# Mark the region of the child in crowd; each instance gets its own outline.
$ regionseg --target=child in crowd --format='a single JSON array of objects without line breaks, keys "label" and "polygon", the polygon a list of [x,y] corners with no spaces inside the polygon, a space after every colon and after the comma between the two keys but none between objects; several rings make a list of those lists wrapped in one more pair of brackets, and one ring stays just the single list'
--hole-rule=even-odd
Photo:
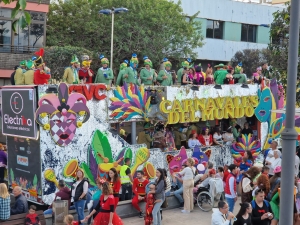
[{"label": "child in crowd", "polygon": [[264,166],[262,170],[262,174],[267,176],[268,177],[269,172],[270,168],[266,166]]},{"label": "child in crowd", "polygon": [[72,215],[66,215],[64,219],[64,223],[67,225],[78,225],[79,224],[78,221],[74,221],[74,219]]},{"label": "child in crowd", "polygon": [[36,213],[36,206],[32,205],[31,205],[29,211],[29,212],[26,216],[25,221],[25,225],[41,225],[40,220],[37,214]]},{"label": "child in crowd", "polygon": [[239,166],[240,170],[240,172],[237,179],[237,182],[240,182],[243,176],[243,173],[249,170],[249,169],[253,164],[251,160],[249,159],[248,158],[246,154],[245,154],[242,159],[242,161]]},{"label": "child in crowd", "polygon": [[155,184],[153,183],[149,183],[146,187],[147,199],[146,203],[145,218],[145,225],[149,225],[152,224],[153,219],[152,215],[152,211],[154,207],[154,204],[159,202],[162,200],[155,200],[154,196],[155,195],[151,193],[149,194],[150,191],[155,191]]}]

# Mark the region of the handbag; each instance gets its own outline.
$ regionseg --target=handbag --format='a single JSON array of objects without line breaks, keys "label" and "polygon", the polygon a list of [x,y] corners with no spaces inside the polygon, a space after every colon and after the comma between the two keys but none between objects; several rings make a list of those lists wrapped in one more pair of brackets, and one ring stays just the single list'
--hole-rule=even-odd
[{"label": "handbag", "polygon": [[168,206],[167,198],[166,197],[162,205],[161,204],[161,208],[167,208]]}]

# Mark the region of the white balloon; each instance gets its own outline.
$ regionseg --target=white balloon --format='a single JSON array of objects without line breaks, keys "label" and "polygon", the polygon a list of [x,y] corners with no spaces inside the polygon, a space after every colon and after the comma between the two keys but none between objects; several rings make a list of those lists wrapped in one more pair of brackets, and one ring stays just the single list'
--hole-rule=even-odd
[{"label": "white balloon", "polygon": [[200,170],[200,172],[205,170],[205,166],[202,164],[198,164],[197,168],[199,172]]}]

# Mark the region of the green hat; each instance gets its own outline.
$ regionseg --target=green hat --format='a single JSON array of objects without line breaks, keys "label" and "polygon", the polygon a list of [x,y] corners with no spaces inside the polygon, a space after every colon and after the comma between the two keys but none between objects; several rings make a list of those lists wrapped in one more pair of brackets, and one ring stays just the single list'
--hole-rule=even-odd
[{"label": "green hat", "polygon": [[148,123],[147,122],[144,126],[144,130],[150,129],[150,124]]},{"label": "green hat", "polygon": [[109,65],[107,64],[109,64],[109,60],[103,55],[101,54],[99,57],[102,65],[105,64]]},{"label": "green hat", "polygon": [[236,119],[232,119],[230,122],[231,127],[232,125],[237,123]]},{"label": "green hat", "polygon": [[26,60],[24,60],[20,62],[20,66],[26,66]]},{"label": "green hat", "polygon": [[147,59],[144,61],[144,65],[149,65],[150,67],[154,66],[152,64],[152,61],[149,59]]},{"label": "green hat", "polygon": [[164,64],[165,67],[172,67],[172,63],[169,61],[165,61]]},{"label": "green hat", "polygon": [[238,64],[235,68],[235,74],[240,74],[242,67],[241,68]]},{"label": "green hat", "polygon": [[78,64],[79,62],[79,60],[76,55],[73,55],[71,60],[71,64],[75,64],[74,63]]},{"label": "green hat", "polygon": [[215,68],[219,68],[222,67],[220,68],[225,67],[225,65],[221,63],[221,64],[214,66]]},{"label": "green hat", "polygon": [[182,67],[189,67],[189,62],[188,61],[184,61],[183,63],[182,61]]},{"label": "green hat", "polygon": [[27,60],[26,62],[26,66],[28,69],[32,69],[34,66],[34,62],[31,60]]}]

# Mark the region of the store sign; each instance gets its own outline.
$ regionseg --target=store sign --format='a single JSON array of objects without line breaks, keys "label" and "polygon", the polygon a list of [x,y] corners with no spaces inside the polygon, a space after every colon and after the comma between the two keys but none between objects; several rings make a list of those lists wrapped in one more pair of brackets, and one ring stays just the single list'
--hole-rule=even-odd
[{"label": "store sign", "polygon": [[36,96],[35,89],[2,89],[2,132],[4,135],[15,136],[30,138],[37,138],[37,128],[35,120],[36,100]]},{"label": "store sign", "polygon": [[[164,113],[168,114],[168,124],[173,124],[191,122],[198,122],[201,114],[202,121],[212,120],[216,119],[231,118],[252,117],[254,114],[254,109],[258,104],[258,96],[243,96],[241,97],[232,97],[206,98],[199,99],[197,98],[194,99],[176,100],[173,101],[165,100],[160,103],[160,111]],[[200,112],[198,117],[196,112]]]}]

